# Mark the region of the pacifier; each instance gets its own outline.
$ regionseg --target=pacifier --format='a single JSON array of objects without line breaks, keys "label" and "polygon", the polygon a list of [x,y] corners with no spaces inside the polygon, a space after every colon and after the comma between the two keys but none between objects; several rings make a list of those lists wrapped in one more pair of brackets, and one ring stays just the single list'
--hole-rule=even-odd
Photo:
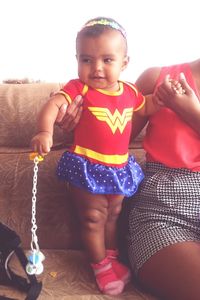
[{"label": "pacifier", "polygon": [[28,264],[26,266],[26,272],[30,275],[39,275],[43,272],[44,268],[42,262],[44,261],[45,257],[43,253],[41,251],[37,250],[34,249],[34,250],[28,252],[28,258],[27,256],[28,262]]}]

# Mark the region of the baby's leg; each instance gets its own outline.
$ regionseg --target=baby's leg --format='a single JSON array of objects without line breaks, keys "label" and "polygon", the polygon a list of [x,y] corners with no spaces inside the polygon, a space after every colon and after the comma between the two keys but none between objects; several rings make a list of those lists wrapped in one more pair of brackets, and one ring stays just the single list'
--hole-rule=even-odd
[{"label": "baby's leg", "polygon": [[95,275],[97,284],[99,288],[103,293],[112,295],[116,295],[122,292],[124,287],[124,283],[117,276],[113,270],[111,261],[106,257],[105,240],[105,225],[107,221],[108,215],[108,208],[109,210],[108,200],[105,195],[95,195],[85,191],[72,186],[71,189],[73,196],[78,215],[80,220],[80,227],[82,238],[83,243]]},{"label": "baby's leg", "polygon": [[122,207],[122,204],[124,197],[123,195],[107,195],[108,205],[108,214],[105,226],[105,238],[106,248],[109,249],[115,249],[117,246],[117,224]]},{"label": "baby's leg", "polygon": [[130,280],[131,275],[130,271],[127,266],[126,266],[119,261],[119,255],[117,247],[117,235],[118,235],[117,231],[118,225],[117,227],[120,211],[121,213],[123,198],[125,197],[122,195],[110,195],[106,197],[109,199],[108,206],[108,214],[107,221],[105,227],[105,235],[106,251],[107,257],[111,260],[113,269],[115,272],[118,278],[120,278],[126,285]]},{"label": "baby's leg", "polygon": [[81,225],[81,233],[82,239],[84,246],[89,258],[92,263],[97,263],[101,261],[105,258],[105,238],[104,234],[106,221],[107,221],[108,211],[108,201],[105,195],[100,195],[92,194],[82,189],[77,188],[71,185],[71,190],[73,195],[73,199]]}]

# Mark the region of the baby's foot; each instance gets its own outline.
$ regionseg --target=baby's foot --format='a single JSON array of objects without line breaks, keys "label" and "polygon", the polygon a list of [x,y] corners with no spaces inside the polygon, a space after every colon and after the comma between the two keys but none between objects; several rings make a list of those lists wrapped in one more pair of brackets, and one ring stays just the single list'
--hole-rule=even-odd
[{"label": "baby's foot", "polygon": [[118,278],[114,271],[111,263],[109,259],[107,258],[106,258],[99,263],[95,264],[91,264],[92,267],[95,275],[97,284],[101,292],[105,294],[112,295],[117,295],[121,293],[123,291],[124,287],[124,282]]},{"label": "baby's foot", "polygon": [[131,277],[131,273],[128,267],[123,264],[122,263],[118,261],[118,251],[116,250],[106,250],[107,258],[111,261],[113,269],[117,276],[117,277],[123,281],[125,285],[130,281]]}]

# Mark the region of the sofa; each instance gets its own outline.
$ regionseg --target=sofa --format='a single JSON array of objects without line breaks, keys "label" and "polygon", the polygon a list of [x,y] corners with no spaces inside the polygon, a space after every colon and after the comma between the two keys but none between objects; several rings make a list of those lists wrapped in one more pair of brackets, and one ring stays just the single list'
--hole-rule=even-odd
[{"label": "sofa", "polygon": [[[67,184],[58,180],[55,174],[57,162],[63,151],[72,143],[73,133],[67,134],[55,125],[54,138],[54,143],[52,150],[38,166],[38,176],[36,202],[36,212],[37,234],[40,248],[45,256],[43,273],[37,276],[38,280],[42,282],[43,287],[38,299],[43,300],[57,299],[62,300],[107,300],[111,299],[126,300],[156,300],[153,296],[145,292],[133,281],[128,284],[122,294],[114,297],[101,294],[97,288],[93,274],[83,250],[77,218],[73,206],[73,200],[69,193]],[[41,106],[47,101],[50,95],[61,88],[61,83],[41,83],[14,84],[10,83],[0,84],[0,204],[0,220],[18,233],[22,241],[22,246],[25,251],[30,250],[31,235],[32,191],[34,162],[29,159],[30,150],[29,146],[31,138],[36,131],[36,119]],[[141,136],[135,142],[130,144],[130,152],[134,153],[139,163],[144,162],[144,152],[141,145]],[[1,285],[0,294],[15,299],[25,299],[25,294],[13,288]],[[14,271],[25,276],[16,257],[12,257],[11,266]]]}]

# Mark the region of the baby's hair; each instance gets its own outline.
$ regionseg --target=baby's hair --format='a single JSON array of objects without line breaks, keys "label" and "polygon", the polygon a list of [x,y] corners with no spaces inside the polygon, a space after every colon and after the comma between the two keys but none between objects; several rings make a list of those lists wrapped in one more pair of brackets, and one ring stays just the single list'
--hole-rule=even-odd
[{"label": "baby's hair", "polygon": [[76,40],[76,44],[77,46],[77,41],[82,37],[97,37],[101,35],[103,33],[109,30],[115,30],[119,31],[124,39],[126,47],[126,52],[127,50],[127,43],[126,32],[125,30],[118,22],[111,18],[103,17],[96,17],[98,18],[94,18],[87,21],[78,33],[77,36]]}]

